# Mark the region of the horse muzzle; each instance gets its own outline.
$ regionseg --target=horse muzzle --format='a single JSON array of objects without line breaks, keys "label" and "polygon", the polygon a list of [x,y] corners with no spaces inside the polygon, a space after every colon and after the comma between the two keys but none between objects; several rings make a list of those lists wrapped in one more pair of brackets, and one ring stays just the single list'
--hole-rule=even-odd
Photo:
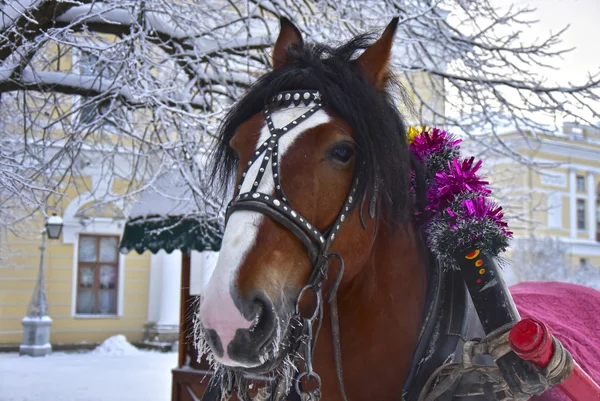
[{"label": "horse muzzle", "polygon": [[288,320],[280,317],[274,304],[263,292],[257,292],[251,299],[234,301],[228,296],[229,300],[216,296],[203,299],[200,308],[200,322],[204,330],[205,339],[217,363],[230,367],[246,369],[257,368],[271,364],[279,355],[287,324],[282,324]]}]

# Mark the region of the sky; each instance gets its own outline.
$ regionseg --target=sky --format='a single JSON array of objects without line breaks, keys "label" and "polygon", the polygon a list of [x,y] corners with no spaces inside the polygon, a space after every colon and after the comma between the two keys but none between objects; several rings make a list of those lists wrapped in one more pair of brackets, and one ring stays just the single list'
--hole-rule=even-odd
[{"label": "sky", "polygon": [[569,28],[563,35],[563,44],[566,48],[575,47],[573,51],[564,55],[562,60],[556,59],[557,71],[549,71],[544,74],[550,79],[564,82],[565,78],[579,84],[588,71],[596,72],[600,70],[600,36],[597,31],[600,24],[600,0],[497,0],[501,3],[507,4],[512,3],[518,5],[527,5],[538,8],[534,15],[539,20],[538,27],[526,33],[534,37],[542,37],[550,31],[555,32],[570,24]]},{"label": "sky", "polygon": [[[597,31],[600,24],[600,0],[492,0],[492,3],[501,9],[508,8],[511,4],[520,7],[536,8],[534,12],[526,15],[529,20],[538,20],[530,26],[516,26],[523,30],[520,37],[523,43],[536,43],[536,39],[540,40],[547,39],[550,33],[556,33],[568,26],[567,30],[561,34],[562,42],[554,48],[561,49],[568,49],[573,48],[573,50],[551,60],[554,69],[537,66],[530,66],[532,71],[546,78],[545,87],[581,85],[587,81],[588,73],[596,74],[600,72],[600,36]],[[545,114],[537,113],[528,117],[539,123],[547,124],[551,126],[556,123],[558,127],[565,121],[573,121],[573,117],[568,117],[564,120],[562,115],[551,116]],[[581,108],[577,113],[584,119],[593,123],[600,123],[590,112]],[[518,104],[520,100],[515,93],[506,92],[505,97]],[[600,110],[600,101],[593,105],[589,100],[588,105],[595,110]]]}]

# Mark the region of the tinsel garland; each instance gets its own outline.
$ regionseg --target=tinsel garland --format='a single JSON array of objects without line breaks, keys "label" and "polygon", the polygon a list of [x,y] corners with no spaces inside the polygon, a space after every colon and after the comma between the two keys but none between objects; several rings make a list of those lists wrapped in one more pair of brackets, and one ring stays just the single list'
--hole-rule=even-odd
[{"label": "tinsel garland", "polygon": [[[512,236],[504,217],[502,210],[492,199],[489,184],[477,174],[483,162],[475,161],[474,157],[463,159],[460,155],[460,146],[461,140],[441,129],[411,126],[408,131],[409,148],[417,159],[425,165],[428,172],[427,177],[428,190],[427,194],[428,204],[419,217],[426,234],[429,248],[446,267],[458,268],[454,255],[457,251],[472,248],[477,248],[495,257],[507,247]],[[415,193],[413,175],[411,192]]]}]

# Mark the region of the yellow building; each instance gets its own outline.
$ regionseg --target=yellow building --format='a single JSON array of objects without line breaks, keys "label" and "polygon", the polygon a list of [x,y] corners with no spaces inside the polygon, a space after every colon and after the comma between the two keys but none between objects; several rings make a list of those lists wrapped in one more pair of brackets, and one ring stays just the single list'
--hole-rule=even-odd
[{"label": "yellow building", "polygon": [[[179,324],[179,297],[181,252],[136,255],[134,252],[124,255],[119,252],[119,244],[128,212],[120,196],[130,183],[125,174],[133,168],[126,152],[119,153],[111,160],[120,174],[120,179],[106,169],[102,155],[96,151],[83,149],[76,161],[80,166],[70,171],[62,186],[55,190],[65,196],[51,197],[45,212],[49,215],[55,213],[63,218],[64,224],[62,236],[59,240],[48,240],[43,261],[49,315],[52,320],[50,340],[51,344],[98,343],[115,334],[124,334],[131,343],[147,340],[173,341],[177,339]],[[22,343],[23,335],[22,319],[26,316],[28,305],[34,291],[40,265],[41,230],[45,220],[40,212],[16,227],[17,235],[5,232],[0,237],[0,345],[12,348]],[[86,76],[93,70],[95,61],[91,58],[70,51],[61,55],[60,62],[44,66],[44,70],[70,72]],[[100,111],[97,105],[91,104],[72,118],[87,121],[93,120]],[[51,156],[63,145],[60,141],[54,141],[46,153]],[[65,95],[60,98],[67,104],[79,102],[83,99]],[[49,44],[45,52],[60,54],[55,44]],[[54,116],[52,107],[57,108],[62,105],[48,102],[49,116]],[[119,134],[111,131],[102,138],[115,139]],[[46,134],[38,131],[27,133],[36,138]],[[80,176],[71,175],[73,170],[80,171]],[[102,206],[93,204],[101,197]],[[162,274],[172,269],[174,274]]]},{"label": "yellow building", "polygon": [[553,135],[541,134],[537,136],[514,133],[503,135],[502,138],[509,148],[537,166],[526,167],[513,160],[502,159],[492,167],[492,182],[506,198],[511,214],[521,216],[521,221],[515,219],[511,221],[515,236],[514,242],[524,241],[533,236],[558,238],[565,247],[567,260],[571,267],[590,266],[600,267],[600,128],[565,122],[562,132]]},{"label": "yellow building", "polygon": [[[47,239],[43,267],[49,316],[52,320],[50,342],[55,347],[62,344],[98,343],[113,335],[124,334],[130,342],[139,343],[145,341],[176,342],[179,330],[179,319],[182,255],[181,251],[149,253],[123,252],[119,248],[126,220],[119,211],[120,201],[109,202],[110,207],[102,217],[87,217],[85,211],[95,192],[112,188],[114,193],[119,186],[112,178],[96,174],[90,169],[90,193],[77,193],[51,210],[63,218],[62,238],[55,240]],[[7,256],[0,267],[0,346],[14,347],[22,343],[23,337],[22,323],[35,287],[40,264],[42,237],[38,234],[25,239],[10,234],[3,238],[2,247]],[[133,207],[141,210],[138,215],[149,206],[154,208],[170,201],[150,189],[140,193],[140,199]],[[193,251],[191,261],[196,276],[201,277],[196,267],[201,268],[206,255]],[[44,223],[44,218],[33,217],[29,223],[39,234]],[[192,290],[200,284],[194,283]]]}]

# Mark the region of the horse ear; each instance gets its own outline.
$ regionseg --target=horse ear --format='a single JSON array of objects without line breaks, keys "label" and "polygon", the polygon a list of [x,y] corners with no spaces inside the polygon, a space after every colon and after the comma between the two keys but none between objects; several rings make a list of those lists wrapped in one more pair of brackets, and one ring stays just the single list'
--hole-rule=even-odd
[{"label": "horse ear", "polygon": [[290,50],[299,50],[303,45],[303,40],[299,30],[290,20],[285,17],[280,17],[280,32],[275,44],[272,58],[273,64],[273,68],[277,69],[293,62],[293,60],[290,56]]},{"label": "horse ear", "polygon": [[357,67],[369,82],[374,85],[377,89],[382,90],[384,87],[388,77],[388,66],[391,54],[391,50],[393,43],[394,35],[398,25],[399,18],[395,16],[386,28],[382,35],[375,43],[365,50],[361,56],[356,60]]}]

